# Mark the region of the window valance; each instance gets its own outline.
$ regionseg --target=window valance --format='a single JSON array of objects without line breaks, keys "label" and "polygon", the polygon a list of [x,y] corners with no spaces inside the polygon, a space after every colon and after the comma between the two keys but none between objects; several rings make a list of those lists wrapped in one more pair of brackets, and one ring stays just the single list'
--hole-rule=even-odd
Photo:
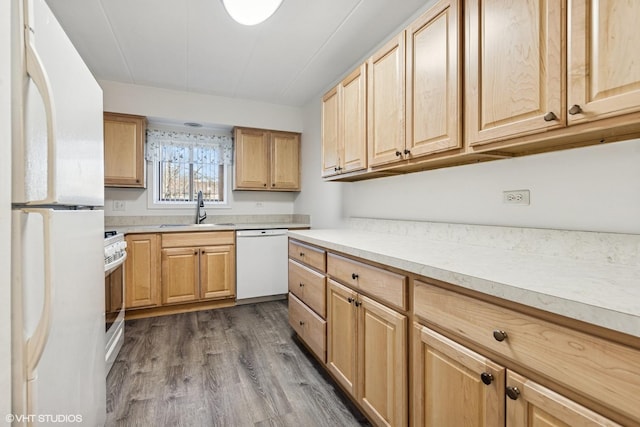
[{"label": "window valance", "polygon": [[153,129],[146,129],[146,160],[157,162],[158,161],[180,163],[203,163],[221,165],[231,165],[233,157],[233,143],[231,137],[223,135],[211,135]]}]

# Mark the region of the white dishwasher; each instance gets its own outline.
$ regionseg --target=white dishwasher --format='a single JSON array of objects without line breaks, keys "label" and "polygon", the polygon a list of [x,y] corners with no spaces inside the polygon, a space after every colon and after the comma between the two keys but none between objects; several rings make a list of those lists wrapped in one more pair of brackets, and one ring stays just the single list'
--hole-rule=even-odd
[{"label": "white dishwasher", "polygon": [[237,303],[250,302],[255,298],[286,295],[288,291],[288,246],[287,229],[261,229],[257,230],[236,230],[236,267]]}]

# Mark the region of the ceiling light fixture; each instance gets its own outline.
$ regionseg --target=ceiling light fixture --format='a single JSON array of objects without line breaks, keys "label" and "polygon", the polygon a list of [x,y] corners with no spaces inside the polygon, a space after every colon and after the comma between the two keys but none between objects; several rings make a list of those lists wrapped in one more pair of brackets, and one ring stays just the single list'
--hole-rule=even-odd
[{"label": "ceiling light fixture", "polygon": [[234,20],[243,25],[252,26],[260,23],[264,21],[274,14],[281,4],[283,0],[221,0],[227,12]]}]

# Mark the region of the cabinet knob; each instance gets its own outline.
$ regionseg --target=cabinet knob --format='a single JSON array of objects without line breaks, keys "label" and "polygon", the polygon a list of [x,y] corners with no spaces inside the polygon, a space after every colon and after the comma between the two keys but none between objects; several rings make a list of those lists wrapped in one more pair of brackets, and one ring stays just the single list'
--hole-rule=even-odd
[{"label": "cabinet knob", "polygon": [[570,115],[574,115],[579,114],[583,112],[582,108],[579,105],[575,104],[573,105],[572,105],[568,112],[569,112]]},{"label": "cabinet knob", "polygon": [[494,377],[491,373],[483,372],[480,376],[482,381],[485,385],[489,385],[493,382],[494,378]]},{"label": "cabinet knob", "polygon": [[300,320],[302,321],[299,321],[299,323],[302,327],[304,325],[304,321]]},{"label": "cabinet knob", "polygon": [[351,277],[352,277],[353,280],[357,280],[359,277],[360,276],[356,273],[352,273]]},{"label": "cabinet knob", "polygon": [[348,297],[347,300],[350,304],[354,302],[354,299],[350,297]]},{"label": "cabinet knob", "polygon": [[305,253],[304,255],[304,252],[300,252],[299,255],[300,257],[304,257]]},{"label": "cabinet knob", "polygon": [[505,331],[499,330],[494,330],[493,332],[493,336],[495,340],[501,342],[507,339],[507,334]]},{"label": "cabinet knob", "polygon": [[355,301],[355,306],[358,307],[362,305],[363,304],[359,301]]},{"label": "cabinet knob", "polygon": [[201,254],[205,254],[205,250],[203,250],[202,249]]},{"label": "cabinet knob", "polygon": [[304,287],[304,285],[305,284],[301,283],[300,282],[299,287]]},{"label": "cabinet knob", "polygon": [[405,155],[409,155],[411,153],[409,149],[405,149],[404,152]]},{"label": "cabinet knob", "polygon": [[334,172],[337,172],[338,171],[338,167],[334,167]]},{"label": "cabinet knob", "polygon": [[136,183],[140,183],[140,180],[138,179],[136,179]]},{"label": "cabinet knob", "polygon": [[197,255],[198,253],[198,251],[196,250],[194,250],[194,255]]},{"label": "cabinet knob", "polygon": [[272,183],[272,187],[275,187],[275,183]]},{"label": "cabinet knob", "polygon": [[263,186],[266,187],[267,185],[268,184],[264,183]]},{"label": "cabinet knob", "polygon": [[403,155],[402,154],[400,151],[396,151],[395,154],[398,158],[399,157]]},{"label": "cabinet knob", "polygon": [[507,386],[506,389],[506,393],[509,398],[513,400],[517,400],[521,393],[519,389],[516,387]]},{"label": "cabinet knob", "polygon": [[548,122],[552,121],[557,120],[557,116],[553,112],[549,112],[544,116],[544,120]]}]

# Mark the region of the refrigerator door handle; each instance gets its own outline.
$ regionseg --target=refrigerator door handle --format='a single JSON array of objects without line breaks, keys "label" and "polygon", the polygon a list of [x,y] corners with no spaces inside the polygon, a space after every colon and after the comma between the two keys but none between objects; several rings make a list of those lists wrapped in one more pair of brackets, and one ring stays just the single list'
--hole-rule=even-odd
[{"label": "refrigerator door handle", "polygon": [[44,103],[46,117],[47,135],[47,197],[42,200],[34,200],[28,204],[46,204],[56,200],[55,188],[56,166],[56,152],[55,111],[53,99],[53,94],[47,73],[37,52],[31,41],[33,37],[31,33],[32,29],[28,24],[28,17],[25,27],[26,65],[26,72],[31,78],[41,95]]},{"label": "refrigerator door handle", "polygon": [[31,337],[26,340],[27,378],[29,381],[33,380],[37,377],[36,370],[39,362],[49,337],[52,315],[52,256],[51,225],[50,210],[41,209],[25,210],[25,212],[38,214],[43,217],[44,261],[44,293],[42,313],[37,325]]}]

